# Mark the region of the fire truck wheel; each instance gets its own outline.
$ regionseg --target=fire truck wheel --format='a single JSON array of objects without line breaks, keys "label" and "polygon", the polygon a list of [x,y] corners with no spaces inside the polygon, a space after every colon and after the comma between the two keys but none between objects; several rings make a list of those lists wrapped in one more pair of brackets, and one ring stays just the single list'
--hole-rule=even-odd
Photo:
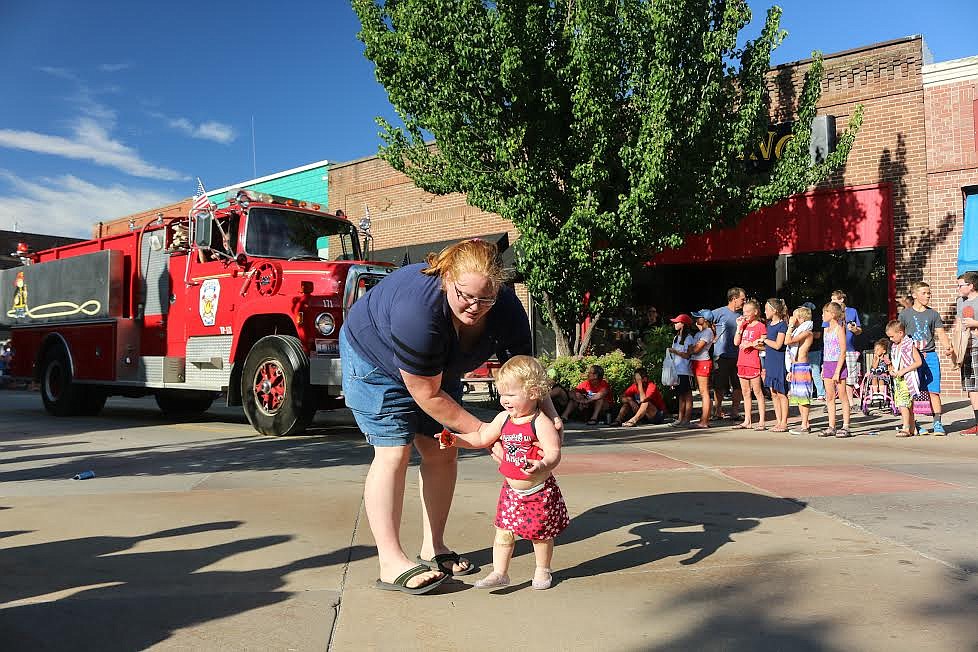
[{"label": "fire truck wheel", "polygon": [[214,392],[183,390],[162,390],[155,393],[155,400],[162,413],[167,417],[180,418],[196,417],[206,412],[211,406],[216,396]]},{"label": "fire truck wheel", "polygon": [[47,412],[55,416],[73,416],[81,413],[85,392],[84,386],[78,384],[73,381],[71,369],[67,354],[61,346],[57,346],[48,350],[41,363],[40,384],[40,390],[43,403]]},{"label": "fire truck wheel", "polygon": [[92,385],[88,385],[84,387],[84,397],[81,404],[79,413],[86,416],[95,416],[99,414],[104,407],[107,399],[107,391],[101,387]]},{"label": "fire truck wheel", "polygon": [[246,358],[241,377],[241,395],[244,411],[250,423],[259,433],[276,436],[285,436],[302,432],[311,422],[316,412],[315,393],[310,389],[308,360],[297,338],[280,335],[271,335],[260,339],[251,350]]}]

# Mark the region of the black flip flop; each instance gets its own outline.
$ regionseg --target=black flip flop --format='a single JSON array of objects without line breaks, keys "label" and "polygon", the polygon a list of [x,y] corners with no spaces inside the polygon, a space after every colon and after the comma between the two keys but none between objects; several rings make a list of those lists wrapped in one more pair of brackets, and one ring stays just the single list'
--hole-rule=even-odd
[{"label": "black flip flop", "polygon": [[392,582],[388,583],[378,579],[375,584],[375,588],[382,590],[403,592],[408,594],[417,595],[426,593],[442,584],[450,575],[445,574],[440,578],[429,583],[418,587],[408,587],[407,582],[411,579],[421,574],[429,572],[433,569],[425,565],[420,564],[407,570],[400,575]]},{"label": "black flip flop", "polygon": [[[446,574],[446,576],[462,576],[471,574],[477,572],[481,569],[469,560],[469,567],[456,573],[452,571],[453,567],[460,563],[461,558],[456,552],[453,551],[436,555],[430,560],[423,559],[419,554],[415,559],[421,564],[432,570],[436,570]],[[444,567],[447,563],[448,568]]]}]

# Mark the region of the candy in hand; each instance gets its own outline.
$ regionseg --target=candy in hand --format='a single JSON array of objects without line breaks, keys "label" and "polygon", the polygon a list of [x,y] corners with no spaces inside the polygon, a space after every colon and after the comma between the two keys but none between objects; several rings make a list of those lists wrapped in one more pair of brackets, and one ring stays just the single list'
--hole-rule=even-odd
[{"label": "candy in hand", "polygon": [[440,434],[437,436],[440,448],[443,449],[449,448],[455,446],[457,436],[444,427]]}]

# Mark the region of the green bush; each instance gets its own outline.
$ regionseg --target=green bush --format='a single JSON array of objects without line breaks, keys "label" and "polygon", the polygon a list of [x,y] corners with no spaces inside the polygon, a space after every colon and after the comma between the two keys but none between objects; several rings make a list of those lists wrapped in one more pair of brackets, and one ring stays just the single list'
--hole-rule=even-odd
[{"label": "green bush", "polygon": [[594,364],[600,365],[604,369],[605,377],[611,387],[615,398],[620,398],[622,392],[633,382],[634,371],[643,364],[638,358],[629,358],[620,350],[615,350],[600,356],[586,356],[579,358],[568,356],[553,358],[546,356],[540,358],[541,363],[547,368],[554,383],[569,388],[573,388],[586,379],[586,372],[588,367]]}]

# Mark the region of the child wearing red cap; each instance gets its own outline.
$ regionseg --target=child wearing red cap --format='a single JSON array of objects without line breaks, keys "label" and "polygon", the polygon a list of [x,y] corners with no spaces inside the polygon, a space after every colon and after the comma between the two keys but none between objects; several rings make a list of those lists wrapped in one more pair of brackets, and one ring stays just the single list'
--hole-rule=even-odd
[{"label": "child wearing red cap", "polygon": [[693,342],[695,330],[690,314],[681,314],[670,320],[673,324],[677,334],[669,351],[675,356],[674,362],[678,379],[678,383],[676,391],[679,404],[679,412],[677,420],[670,425],[683,427],[689,424],[691,420],[692,404],[693,380],[690,362],[690,354],[689,350]]}]

